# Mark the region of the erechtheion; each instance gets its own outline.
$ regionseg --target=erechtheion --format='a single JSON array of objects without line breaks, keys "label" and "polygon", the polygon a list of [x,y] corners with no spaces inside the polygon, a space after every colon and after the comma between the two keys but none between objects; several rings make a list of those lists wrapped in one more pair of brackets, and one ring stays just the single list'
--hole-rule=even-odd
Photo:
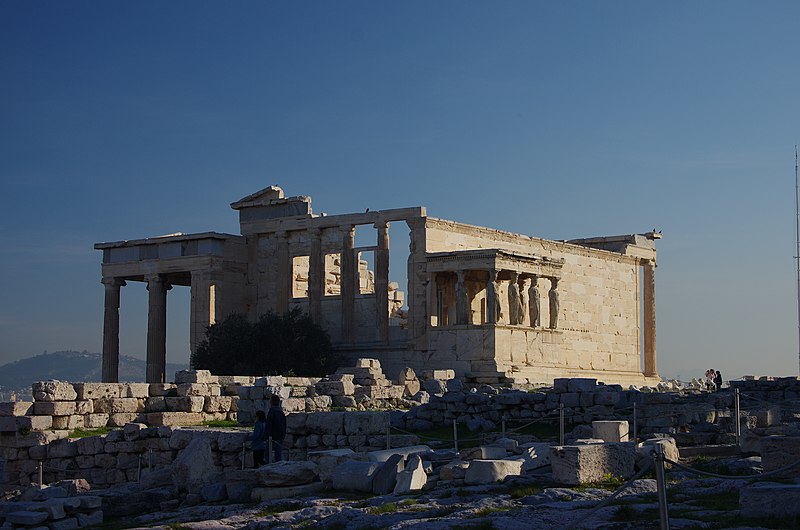
[{"label": "erechtheion", "polygon": [[[161,382],[165,380],[167,294],[172,285],[191,286],[191,351],[204,339],[206,327],[236,311],[254,319],[267,311],[284,312],[299,306],[329,332],[335,348],[345,358],[378,357],[388,374],[395,375],[406,365],[417,370],[451,369],[478,382],[516,381],[551,382],[556,377],[595,377],[606,382],[638,384],[657,381],[654,276],[656,261],[655,241],[660,233],[552,241],[429,217],[424,206],[338,215],[314,215],[309,196],[285,197],[280,187],[271,186],[231,204],[240,214],[241,235],[208,232],[95,244],[103,252],[102,281],[105,287],[103,381],[114,382],[118,377],[120,288],[130,281],[147,282],[149,301],[147,340],[147,382]],[[410,230],[405,292],[389,277],[389,223],[404,224]],[[374,231],[373,246],[356,246],[355,229]],[[372,264],[361,255],[372,255]]]}]

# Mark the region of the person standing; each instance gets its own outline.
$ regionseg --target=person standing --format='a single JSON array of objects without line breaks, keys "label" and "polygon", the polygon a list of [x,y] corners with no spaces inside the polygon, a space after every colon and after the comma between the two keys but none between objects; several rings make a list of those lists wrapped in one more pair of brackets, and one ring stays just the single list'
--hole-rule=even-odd
[{"label": "person standing", "polygon": [[286,417],[281,405],[281,400],[279,395],[273,394],[270,400],[271,405],[266,418],[266,437],[271,438],[273,455],[273,461],[276,462],[282,460],[282,448],[286,432]]},{"label": "person standing", "polygon": [[265,463],[264,459],[265,451],[266,429],[267,425],[266,418],[264,411],[260,410],[256,412],[256,420],[254,425],[254,429],[252,434],[248,436],[247,440],[252,442],[251,447],[253,454],[253,459],[254,467],[259,467]]},{"label": "person standing", "polygon": [[721,373],[718,369],[715,374],[714,381],[717,392],[721,389],[723,381],[721,374]]}]

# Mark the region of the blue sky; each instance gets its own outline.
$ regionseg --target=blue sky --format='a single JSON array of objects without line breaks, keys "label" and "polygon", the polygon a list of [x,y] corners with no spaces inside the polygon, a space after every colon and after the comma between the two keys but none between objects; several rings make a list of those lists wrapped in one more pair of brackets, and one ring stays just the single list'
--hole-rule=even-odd
[{"label": "blue sky", "polygon": [[[794,248],[794,145],[800,137],[797,25],[800,4],[792,2],[161,2],[5,2],[0,3],[0,282],[0,363],[58,349],[101,350],[103,288],[95,242],[209,230],[237,233],[237,217],[227,204],[268,185],[279,184],[289,195],[312,194],[315,210],[337,213],[425,204],[430,215],[555,239],[663,230],[657,274],[658,362],[662,375],[699,376],[712,365],[728,377],[755,374],[795,375],[799,366]],[[125,354],[145,355],[146,290],[133,284],[123,290],[121,348]],[[188,358],[188,289],[175,288],[169,298],[168,358],[176,363]]]}]

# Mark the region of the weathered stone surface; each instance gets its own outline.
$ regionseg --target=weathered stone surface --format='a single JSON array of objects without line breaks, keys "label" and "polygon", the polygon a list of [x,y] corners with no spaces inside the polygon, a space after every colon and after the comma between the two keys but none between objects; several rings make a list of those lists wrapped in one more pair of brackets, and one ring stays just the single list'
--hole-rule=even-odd
[{"label": "weathered stone surface", "polygon": [[173,412],[192,412],[197,413],[202,412],[205,401],[203,397],[197,396],[185,396],[183,397],[166,397],[165,399],[168,411]]},{"label": "weathered stone surface", "polygon": [[204,401],[203,411],[207,413],[212,413],[227,412],[231,410],[233,402],[233,398],[229,396],[205,396]]},{"label": "weathered stone surface", "polygon": [[550,460],[552,467],[553,480],[560,484],[575,485],[600,481],[606,473],[623,478],[628,478],[633,475],[636,455],[634,443],[606,443],[596,444],[551,447]]},{"label": "weathered stone surface", "polygon": [[543,442],[530,442],[519,447],[520,457],[523,462],[523,471],[530,471],[550,464],[550,449],[552,444]]},{"label": "weathered stone surface", "polygon": [[218,439],[218,450],[225,452],[232,452],[241,451],[243,443],[246,441],[250,433],[244,432],[220,432]]},{"label": "weathered stone surface", "polygon": [[[761,448],[760,450],[763,468],[765,472],[774,471],[796,462],[800,459],[800,437],[796,436],[766,436],[761,439]],[[800,476],[800,467],[795,467],[780,474],[781,477],[787,478]]]},{"label": "weathered stone surface", "polygon": [[192,383],[218,383],[218,379],[216,376],[212,376],[210,371],[206,370],[183,370],[175,373],[175,384]]},{"label": "weathered stone surface", "polygon": [[377,495],[385,495],[393,492],[397,482],[398,473],[404,470],[404,457],[398,454],[394,454],[385,461],[377,471],[373,478],[373,483],[372,492]]},{"label": "weathered stone surface", "polygon": [[323,491],[324,487],[323,482],[313,482],[311,483],[302,485],[285,487],[263,487],[253,488],[251,493],[250,500],[260,502],[277,499],[287,499],[300,498],[315,494]]},{"label": "weathered stone surface", "polygon": [[109,422],[110,416],[108,413],[93,413],[84,415],[85,427],[90,429],[102,427],[106,426]]},{"label": "weathered stone surface", "polygon": [[382,434],[386,433],[389,426],[389,415],[385,412],[348,412],[344,417],[344,433],[347,435],[372,434]]},{"label": "weathered stone surface", "polygon": [[463,479],[470,464],[471,463],[461,460],[454,460],[441,467],[439,471],[441,480],[452,480]]},{"label": "weathered stone surface", "polygon": [[74,383],[73,385],[76,392],[77,400],[91,400],[103,398],[106,399],[118,397],[121,397],[121,385],[118,383]]},{"label": "weathered stone surface", "polygon": [[78,526],[82,528],[85,527],[93,527],[98,526],[102,524],[104,519],[102,510],[96,510],[89,513],[81,513],[75,514],[78,522]]},{"label": "weathered stone surface", "polygon": [[466,448],[460,451],[459,456],[462,460],[472,460],[477,459],[492,460],[505,458],[508,454],[505,448],[492,446],[478,446],[476,447]]},{"label": "weathered stone surface", "polygon": [[350,380],[330,381],[321,381],[316,384],[316,390],[319,394],[323,394],[333,396],[353,395],[355,390],[355,386],[352,381],[352,374]]},{"label": "weathered stone surface", "polygon": [[224,481],[219,483],[209,484],[202,487],[200,491],[200,494],[204,501],[209,502],[219,502],[227,499],[227,490]]},{"label": "weathered stone surface", "polygon": [[22,416],[31,412],[35,403],[31,402],[25,401],[14,401],[12,402],[0,402],[0,416]]},{"label": "weathered stone surface", "polygon": [[161,412],[159,413],[151,413],[147,414],[147,423],[152,426],[188,426],[201,424],[203,420],[203,415],[200,413],[178,412]]},{"label": "weathered stone surface", "polygon": [[184,450],[180,452],[172,467],[173,471],[172,477],[174,484],[180,491],[199,492],[201,487],[209,482],[218,472],[214,462],[210,439],[203,437],[195,437]]},{"label": "weathered stone surface", "polygon": [[5,518],[8,523],[29,526],[36,525],[42,523],[48,519],[48,515],[47,512],[39,511],[33,511],[21,510],[6,514]]},{"label": "weathered stone surface", "polygon": [[510,476],[519,476],[522,472],[523,462],[518,460],[485,460],[479,459],[470,461],[464,479],[465,483],[473,485],[480,484],[487,484],[501,481]]},{"label": "weathered stone surface", "polygon": [[136,422],[140,415],[134,412],[132,413],[112,413],[109,415],[108,426],[121,427],[129,423]]},{"label": "weathered stone surface", "polygon": [[403,494],[421,490],[425,485],[427,481],[427,475],[424,470],[420,456],[415,454],[410,457],[403,471],[397,473],[396,483],[393,494]]},{"label": "weathered stone surface", "polygon": [[592,421],[593,438],[601,439],[606,442],[629,442],[629,426],[628,422],[623,420],[623,421]]},{"label": "weathered stone surface", "polygon": [[367,454],[368,459],[373,462],[386,462],[392,455],[397,454],[407,457],[410,455],[423,453],[431,453],[432,449],[426,445],[413,445],[415,446],[410,446],[395,448],[384,450],[372,451]]},{"label": "weathered stone surface", "polygon": [[120,397],[135,398],[145,398],[149,397],[149,391],[150,383],[121,383]]},{"label": "weathered stone surface", "polygon": [[382,464],[375,462],[365,462],[349,460],[338,464],[332,473],[332,483],[333,489],[343,491],[355,491],[371,493],[372,489],[374,475]]},{"label": "weathered stone surface", "polygon": [[255,470],[260,484],[270,487],[289,486],[307,484],[316,480],[319,476],[317,463],[308,461],[281,461],[270,464],[263,465]]},{"label": "weathered stone surface", "polygon": [[305,424],[305,431],[320,434],[338,434],[342,433],[344,422],[345,413],[341,412],[322,412],[318,413],[308,414]]},{"label": "weathered stone surface", "polygon": [[30,431],[44,431],[51,428],[53,422],[51,416],[2,416],[0,419],[0,431],[5,432],[15,432],[27,430]]},{"label": "weathered stone surface", "polygon": [[[680,457],[678,448],[673,438],[653,438],[645,441],[637,445],[637,463],[640,468],[644,466],[648,461],[652,460],[655,446],[658,445],[663,448],[664,455],[669,461],[678,462]],[[670,464],[666,464],[669,469]]]},{"label": "weathered stone surface", "polygon": [[149,383],[148,393],[150,397],[156,397],[177,396],[177,386],[173,383]]},{"label": "weathered stone surface", "polygon": [[747,486],[741,489],[739,495],[739,504],[742,516],[749,518],[795,518],[800,516],[800,484],[781,484],[766,482],[762,482]]},{"label": "weathered stone surface", "polygon": [[35,401],[73,401],[78,397],[75,389],[71,383],[54,380],[49,381],[35,382],[32,386],[32,390]]}]

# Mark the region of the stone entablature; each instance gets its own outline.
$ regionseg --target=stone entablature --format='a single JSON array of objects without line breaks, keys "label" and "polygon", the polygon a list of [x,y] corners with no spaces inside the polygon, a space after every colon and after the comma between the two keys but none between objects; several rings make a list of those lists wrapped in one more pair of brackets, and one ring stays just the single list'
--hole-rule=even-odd
[{"label": "stone entablature", "polygon": [[[655,325],[655,233],[560,241],[553,241],[428,217],[424,206],[337,215],[314,214],[309,196],[285,197],[281,189],[273,185],[231,204],[239,212],[241,236],[210,232],[95,245],[104,252],[103,281],[106,287],[104,331],[104,381],[116,381],[118,359],[119,291],[128,281],[146,281],[149,292],[148,335],[148,382],[164,382],[167,293],[172,285],[192,285],[191,350],[195,351],[209,325],[236,311],[254,319],[268,311],[281,313],[299,307],[328,331],[337,351],[350,360],[366,356],[378,356],[392,377],[408,365],[418,371],[451,367],[461,376],[483,381],[551,382],[556,376],[579,374],[622,383],[657,383]],[[401,222],[409,231],[406,288],[390,280],[390,253],[389,226]],[[356,229],[374,235],[375,244],[356,245]]]}]

